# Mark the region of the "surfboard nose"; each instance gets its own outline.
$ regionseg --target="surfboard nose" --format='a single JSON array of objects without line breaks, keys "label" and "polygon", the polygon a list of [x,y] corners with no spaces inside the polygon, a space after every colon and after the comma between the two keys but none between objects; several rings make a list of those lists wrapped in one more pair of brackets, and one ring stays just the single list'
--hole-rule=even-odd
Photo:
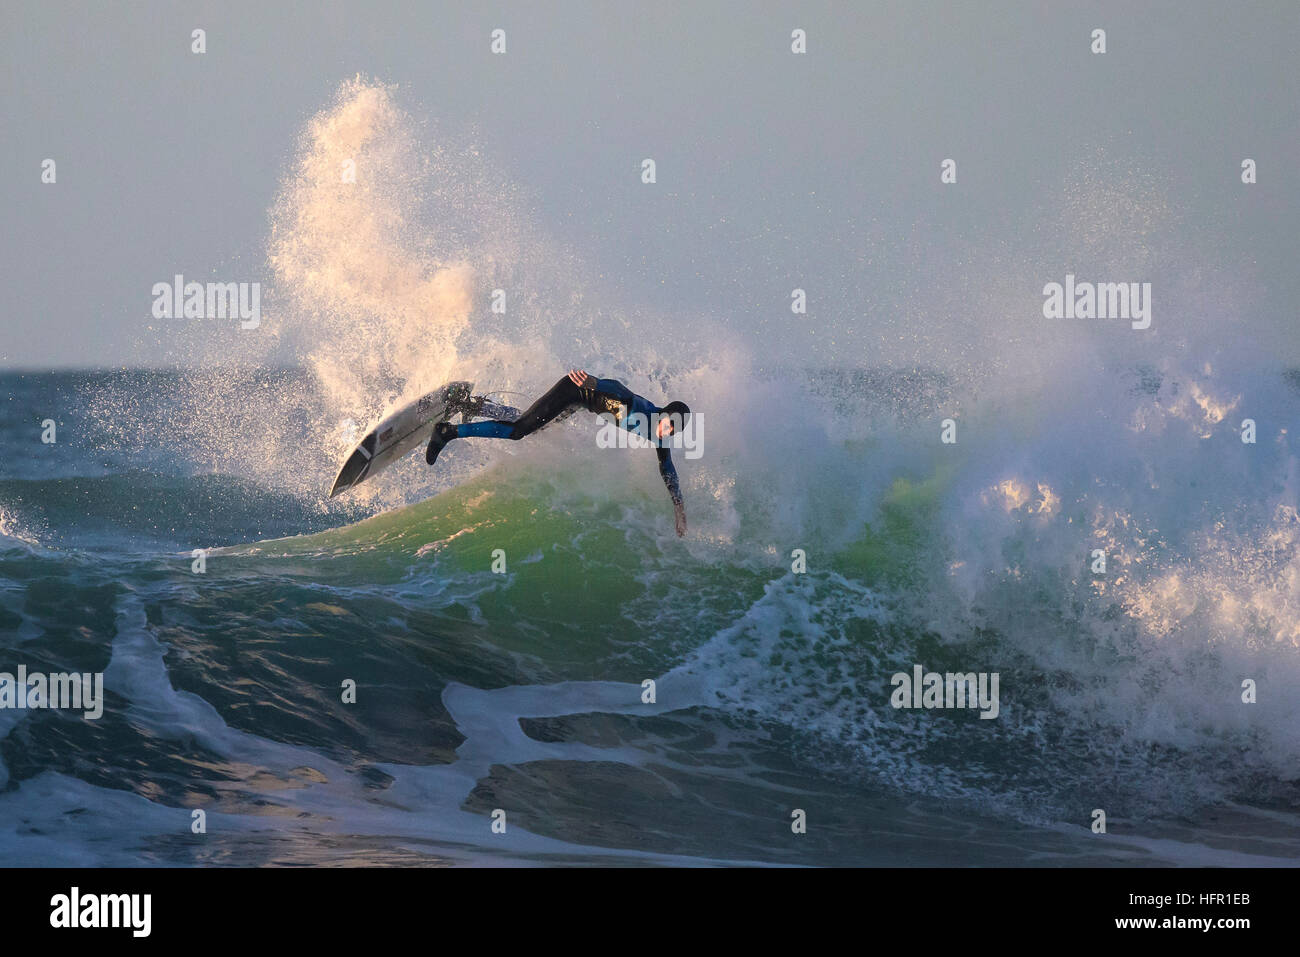
[{"label": "surfboard nose", "polygon": [[371,461],[371,451],[375,442],[372,434],[355,450],[342,467],[329,493],[328,497],[332,498],[355,485],[365,477]]}]

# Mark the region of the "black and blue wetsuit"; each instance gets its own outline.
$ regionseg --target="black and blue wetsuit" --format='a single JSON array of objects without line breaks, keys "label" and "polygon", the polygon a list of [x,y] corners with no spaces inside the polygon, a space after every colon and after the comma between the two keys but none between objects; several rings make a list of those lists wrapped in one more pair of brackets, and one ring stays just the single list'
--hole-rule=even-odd
[{"label": "black and blue wetsuit", "polygon": [[[440,445],[454,438],[487,437],[517,440],[535,432],[579,409],[612,416],[619,426],[653,443],[657,454],[660,473],[674,505],[678,534],[685,532],[685,513],[677,474],[668,448],[653,434],[660,408],[614,379],[596,379],[594,387],[579,387],[566,375],[514,421],[493,420],[456,425],[442,423],[432,440]],[[431,443],[428,457],[431,462],[437,453]]]}]

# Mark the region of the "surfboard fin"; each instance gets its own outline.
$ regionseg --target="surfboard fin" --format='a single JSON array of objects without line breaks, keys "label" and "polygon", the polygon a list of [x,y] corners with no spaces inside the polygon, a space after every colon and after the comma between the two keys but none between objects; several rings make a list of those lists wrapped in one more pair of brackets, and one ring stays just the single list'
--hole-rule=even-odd
[{"label": "surfboard fin", "polygon": [[456,437],[454,426],[444,421],[437,424],[430,439],[425,455],[426,461],[429,465],[433,465],[447,442]]}]

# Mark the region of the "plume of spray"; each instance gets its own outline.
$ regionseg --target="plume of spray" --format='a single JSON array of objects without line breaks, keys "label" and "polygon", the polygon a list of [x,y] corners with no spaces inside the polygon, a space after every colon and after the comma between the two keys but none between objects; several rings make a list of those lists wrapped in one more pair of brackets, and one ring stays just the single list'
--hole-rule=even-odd
[{"label": "plume of spray", "polygon": [[[668,332],[666,320],[617,306],[617,297],[595,293],[587,267],[526,217],[519,188],[491,167],[473,144],[473,131],[438,135],[401,106],[395,87],[359,77],[343,82],[330,103],[306,123],[271,210],[267,254],[270,275],[261,325],[254,331],[219,330],[210,324],[178,325],[178,378],[166,387],[144,384],[94,396],[102,442],[148,454],[151,436],[185,435],[168,453],[194,470],[232,474],[350,516],[415,501],[502,455],[500,446],[475,443],[457,451],[454,466],[428,470],[415,454],[339,499],[327,500],[324,493],[351,445],[381,416],[450,380],[471,379],[479,392],[512,392],[511,404],[526,404],[566,368],[580,364],[600,374],[622,378],[652,398],[666,400],[674,378],[691,380],[690,366],[678,373],[660,350],[664,342],[688,350],[690,336]],[[504,314],[488,307],[497,288],[511,296]],[[640,327],[649,332],[629,351],[629,329]]]},{"label": "plume of spray", "polygon": [[325,408],[336,414],[364,416],[376,394],[397,401],[446,380],[456,361],[455,338],[469,326],[474,271],[467,260],[431,241],[419,215],[430,159],[422,157],[408,117],[395,105],[390,89],[358,79],[343,84],[333,105],[314,117],[303,134],[298,158],[273,211],[269,258],[289,334],[298,334],[303,361],[314,376]]}]

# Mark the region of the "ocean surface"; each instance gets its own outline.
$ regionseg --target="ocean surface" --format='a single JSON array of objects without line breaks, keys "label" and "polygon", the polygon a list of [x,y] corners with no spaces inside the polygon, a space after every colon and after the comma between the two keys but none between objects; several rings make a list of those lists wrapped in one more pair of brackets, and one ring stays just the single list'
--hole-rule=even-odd
[{"label": "ocean surface", "polygon": [[[454,443],[432,471],[417,453],[352,496],[324,498],[347,443],[348,424],[309,415],[318,372],[113,372],[0,373],[0,672],[103,672],[106,704],[98,721],[72,711],[0,709],[0,863],[11,865],[651,864],[1152,866],[1300,864],[1300,545],[1297,375],[1262,367],[1236,379],[1130,365],[1089,398],[1048,389],[1034,405],[981,403],[938,372],[763,369],[727,380],[729,402],[688,394],[703,423],[701,458],[676,454],[692,528],[680,541],[649,451],[597,449],[594,419],[583,413],[525,442]],[[892,674],[926,670],[999,673],[1000,713],[892,708]],[[1248,410],[1260,425],[1257,444],[1241,443],[1239,421]],[[557,373],[540,368],[535,381],[503,383],[526,393]],[[958,442],[941,443],[941,421],[959,420]],[[1094,548],[1109,556],[1105,574],[1092,571]],[[653,379],[627,377],[631,388],[651,394]],[[1244,680],[1256,683],[1257,702],[1242,703]]]}]

